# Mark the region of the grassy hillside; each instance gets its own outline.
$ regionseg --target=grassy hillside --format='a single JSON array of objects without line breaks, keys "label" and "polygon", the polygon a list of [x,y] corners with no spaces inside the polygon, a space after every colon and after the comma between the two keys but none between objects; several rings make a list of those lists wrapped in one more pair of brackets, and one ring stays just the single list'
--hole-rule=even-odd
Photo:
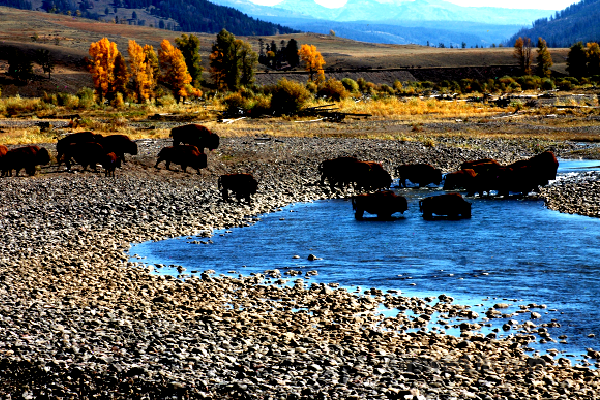
[{"label": "grassy hillside", "polygon": [[[32,52],[38,48],[48,49],[57,62],[57,68],[50,80],[42,78],[23,86],[14,86],[10,78],[6,77],[7,63],[0,61],[0,85],[3,97],[17,93],[27,96],[39,96],[45,91],[59,91],[76,92],[81,86],[92,86],[91,78],[84,68],[82,60],[87,55],[90,44],[106,37],[117,44],[120,51],[126,52],[128,41],[133,40],[142,45],[149,44],[157,48],[163,39],[173,40],[182,33],[149,27],[101,22],[62,15],[0,7],[0,60],[5,60],[1,56],[8,47],[16,47],[24,51]],[[325,68],[344,69],[367,68],[414,68],[482,66],[498,64],[514,64],[511,48],[461,49],[445,49],[414,45],[395,45],[366,43],[314,34],[298,33],[263,38],[269,42],[273,39],[277,44],[294,38],[301,44],[314,44],[323,55],[327,63]],[[215,35],[195,32],[200,42],[200,53],[204,66],[208,69],[208,57]],[[567,49],[551,49],[556,70],[564,71]],[[239,37],[249,42],[258,53],[258,37]],[[38,39],[33,41],[36,34]]]}]

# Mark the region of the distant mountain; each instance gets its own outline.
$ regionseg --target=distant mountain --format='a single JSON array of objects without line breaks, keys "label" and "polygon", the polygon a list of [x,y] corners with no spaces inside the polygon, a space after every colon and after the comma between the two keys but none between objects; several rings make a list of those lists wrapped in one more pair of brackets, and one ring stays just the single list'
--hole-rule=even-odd
[{"label": "distant mountain", "polygon": [[539,19],[535,21],[532,28],[524,28],[520,30],[507,41],[507,44],[512,45],[518,37],[526,37],[537,43],[537,39],[540,37],[544,39],[550,47],[570,47],[575,43],[581,41],[585,46],[587,42],[600,42],[600,0],[583,0],[578,3],[572,5],[564,10],[557,12],[552,17]]},{"label": "distant mountain", "polygon": [[[462,7],[443,0],[386,1],[376,0],[348,0],[345,6],[335,9],[330,9],[316,4],[314,0],[284,0],[275,6],[269,7],[255,5],[248,0],[211,0],[216,4],[232,7],[253,16],[301,17],[334,21],[394,21],[398,22],[413,21],[468,21],[498,25],[529,25],[533,20],[548,16],[553,12],[546,10],[536,10],[510,9],[486,7]],[[286,14],[275,14],[279,12],[289,12]]]}]

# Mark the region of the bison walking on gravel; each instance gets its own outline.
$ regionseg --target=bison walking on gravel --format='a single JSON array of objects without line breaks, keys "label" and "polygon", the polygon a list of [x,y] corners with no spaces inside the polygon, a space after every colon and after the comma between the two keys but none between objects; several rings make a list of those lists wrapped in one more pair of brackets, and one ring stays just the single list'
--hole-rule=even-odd
[{"label": "bison walking on gravel", "polygon": [[50,155],[47,149],[32,145],[8,150],[0,159],[0,168],[2,171],[2,176],[12,176],[12,171],[15,170],[16,174],[14,175],[19,176],[20,169],[25,169],[26,173],[31,176],[35,175],[37,165],[47,165],[50,161]]},{"label": "bison walking on gravel", "polygon": [[200,169],[207,168],[207,155],[204,153],[199,151],[197,147],[192,145],[182,145],[178,146],[171,146],[162,148],[158,154],[157,161],[155,167],[156,169],[162,161],[165,161],[166,170],[170,170],[170,164],[171,162],[175,164],[180,165],[182,170],[186,173],[188,166],[197,170],[198,175],[200,173]]},{"label": "bison walking on gravel", "polygon": [[63,152],[66,166],[68,171],[71,171],[71,163],[73,159],[76,165],[77,164],[83,167],[83,171],[86,171],[88,167],[92,168],[95,173],[97,170],[97,164],[103,164],[107,152],[102,145],[96,142],[79,142],[77,143],[71,143]]},{"label": "bison walking on gravel", "polygon": [[229,174],[225,175],[221,175],[218,180],[218,187],[222,192],[223,201],[228,201],[229,197],[228,191],[231,190],[235,195],[238,201],[245,199],[249,204],[251,200],[250,196],[256,193],[258,184],[255,178],[250,174]]},{"label": "bison walking on gravel", "polygon": [[102,162],[102,166],[105,172],[105,177],[111,176],[115,177],[115,172],[117,167],[120,167],[120,158],[113,152],[109,152],[103,156]]},{"label": "bison walking on gravel", "polygon": [[211,131],[205,126],[197,124],[188,124],[172,128],[170,135],[173,137],[173,145],[176,146],[182,144],[186,144],[196,146],[198,150],[204,152],[205,147],[212,151],[219,147],[219,136]]},{"label": "bison walking on gravel", "polygon": [[132,141],[128,136],[124,135],[111,135],[103,137],[99,141],[105,149],[107,153],[112,152],[116,154],[120,161],[124,163],[126,162],[124,154],[137,155],[138,153],[138,148],[136,142]]},{"label": "bison walking on gravel", "polygon": [[102,135],[92,133],[94,132],[79,132],[71,134],[59,140],[58,141],[56,146],[57,152],[57,170],[63,162],[67,163],[67,159],[65,157],[65,153],[70,145],[79,143],[100,142],[102,139]]}]

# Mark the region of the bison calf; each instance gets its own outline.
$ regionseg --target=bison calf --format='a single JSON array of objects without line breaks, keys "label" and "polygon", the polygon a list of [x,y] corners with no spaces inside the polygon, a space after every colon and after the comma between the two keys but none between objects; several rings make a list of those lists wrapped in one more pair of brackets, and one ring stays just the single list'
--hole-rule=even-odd
[{"label": "bison calf", "polygon": [[158,155],[155,167],[156,169],[162,161],[165,161],[166,170],[170,170],[170,163],[172,162],[181,166],[182,171],[187,172],[187,168],[188,166],[196,169],[198,174],[200,173],[200,169],[207,168],[207,155],[204,153],[199,151],[196,146],[188,145],[183,145],[179,146],[172,146],[161,149]]},{"label": "bison calf", "polygon": [[102,166],[105,172],[105,176],[109,176],[112,174],[113,177],[115,177],[115,171],[117,167],[120,167],[120,159],[114,152],[110,152],[106,154],[105,154],[102,161]]},{"label": "bison calf", "polygon": [[256,193],[257,187],[257,182],[251,174],[229,174],[220,176],[218,182],[218,186],[222,193],[223,200],[228,202],[228,191],[230,190],[234,192],[237,199],[239,202],[243,197],[249,204],[251,200],[250,196]]}]

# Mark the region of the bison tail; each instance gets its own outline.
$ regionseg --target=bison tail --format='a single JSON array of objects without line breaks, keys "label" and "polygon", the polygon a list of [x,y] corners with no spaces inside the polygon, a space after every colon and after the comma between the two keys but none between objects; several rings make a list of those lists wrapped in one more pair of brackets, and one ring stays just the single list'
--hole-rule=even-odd
[{"label": "bison tail", "polygon": [[220,176],[218,179],[218,189],[222,189],[222,181]]},{"label": "bison tail", "polygon": [[423,206],[422,208],[423,202],[423,200],[420,200],[419,203],[419,211],[422,212],[423,210]]}]

